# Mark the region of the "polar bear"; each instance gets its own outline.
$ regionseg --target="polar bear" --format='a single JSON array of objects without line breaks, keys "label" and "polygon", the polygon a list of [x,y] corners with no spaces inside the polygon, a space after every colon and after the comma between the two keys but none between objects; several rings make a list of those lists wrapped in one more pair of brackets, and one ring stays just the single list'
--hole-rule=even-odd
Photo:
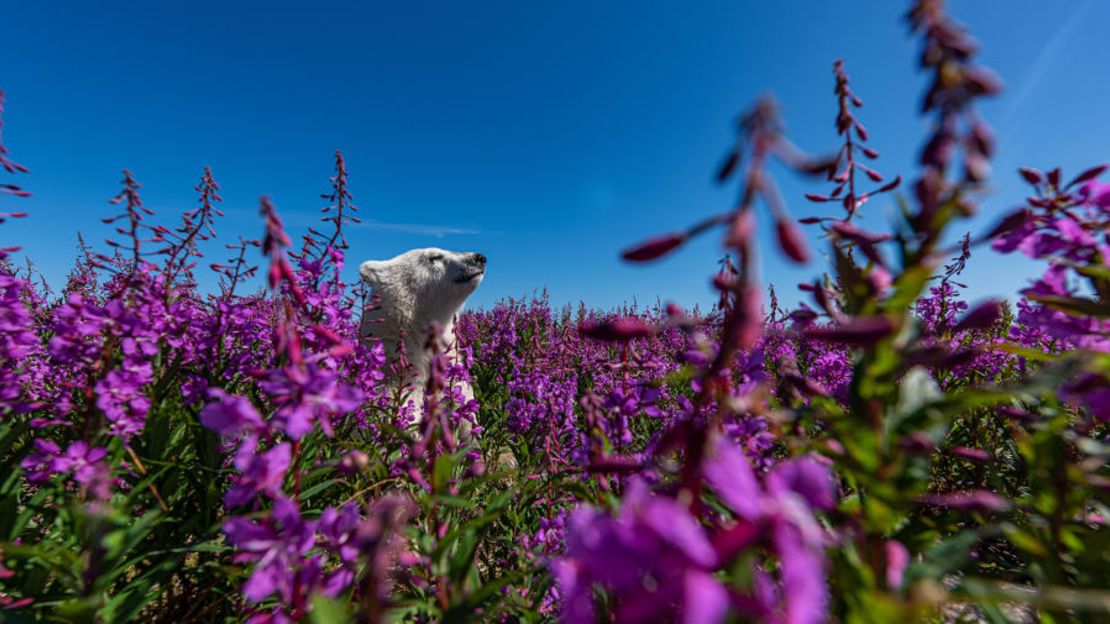
[{"label": "polar bear", "polygon": [[[429,327],[434,323],[441,325],[449,352],[454,346],[453,321],[467,297],[475,291],[485,275],[486,257],[481,253],[449,251],[437,248],[413,249],[388,260],[363,262],[359,268],[360,277],[370,285],[378,300],[378,305],[365,313],[361,330],[364,337],[373,337],[381,339],[389,364],[397,361],[400,343],[403,338],[407,361],[411,364],[411,371],[405,379],[414,383],[418,397],[426,379],[430,355],[426,347]],[[472,399],[471,389],[464,386],[463,394]],[[419,422],[423,410],[417,410]]]}]

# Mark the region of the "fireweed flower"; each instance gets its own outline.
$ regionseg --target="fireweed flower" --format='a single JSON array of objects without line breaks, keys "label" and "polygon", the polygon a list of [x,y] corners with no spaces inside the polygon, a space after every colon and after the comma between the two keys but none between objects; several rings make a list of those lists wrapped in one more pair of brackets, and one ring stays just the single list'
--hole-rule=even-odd
[{"label": "fireweed flower", "polygon": [[21,461],[21,466],[25,471],[29,482],[36,485],[46,484],[54,475],[70,475],[94,500],[105,501],[111,496],[111,485],[110,468],[104,460],[107,454],[107,449],[100,447],[90,447],[87,442],[80,440],[71,443],[64,452],[55,442],[37,437],[33,442],[34,450]]},{"label": "fireweed flower", "polygon": [[254,433],[267,430],[268,426],[250,400],[241,396],[230,395],[221,389],[214,388],[209,391],[209,398],[215,399],[203,409],[200,415],[201,422],[207,427],[224,436],[233,436],[244,433]]},{"label": "fireweed flower", "polygon": [[629,484],[620,515],[615,519],[598,510],[584,507],[572,513],[567,523],[566,557],[552,562],[552,569],[563,599],[563,621],[571,623],[595,622],[596,617],[591,593],[595,583],[611,591],[617,600],[616,619],[622,622],[652,622],[674,617],[693,624],[717,622],[723,618],[728,605],[727,590],[711,575],[718,563],[716,554],[703,528],[687,509],[672,499],[652,496],[643,481],[635,480]]},{"label": "fireweed flower", "polygon": [[[815,511],[830,511],[835,507],[837,496],[833,476],[825,465],[810,457],[797,458],[780,464],[771,470],[761,486],[743,452],[730,443],[722,439],[716,446],[716,454],[703,465],[706,480],[728,506],[743,520],[754,524],[779,559],[780,567],[781,600],[769,598],[775,594],[764,591],[754,596],[758,610],[766,614],[781,612],[786,622],[793,624],[814,624],[824,620],[829,597],[824,573],[825,565],[824,550],[827,540],[825,531],[813,515]],[[749,530],[742,525],[738,528],[745,533]],[[758,539],[745,535],[745,540]]]},{"label": "fireweed flower", "polygon": [[54,441],[39,438],[33,440],[33,451],[23,458],[20,465],[25,471],[28,481],[34,484],[42,484],[48,482],[55,472],[50,466],[61,453],[60,447]]},{"label": "fireweed flower", "polygon": [[235,516],[224,523],[223,530],[230,544],[239,549],[234,560],[256,564],[252,573],[243,587],[243,594],[248,600],[257,603],[276,593],[287,609],[294,612],[305,604],[307,597],[306,592],[318,583],[322,575],[320,556],[309,554],[315,543],[314,525],[302,518],[295,502],[283,497],[277,497],[270,515],[257,521]]},{"label": "fireweed flower", "polygon": [[234,458],[234,466],[242,473],[233,480],[233,485],[225,494],[224,501],[227,508],[236,507],[250,501],[259,493],[264,493],[273,498],[282,496],[282,485],[291,460],[291,444],[281,443],[262,453],[258,453],[246,444],[242,445]]},{"label": "fireweed flower", "polygon": [[83,485],[91,484],[97,473],[97,465],[107,454],[107,449],[98,447],[91,447],[84,441],[79,440],[70,445],[65,452],[55,457],[50,463],[50,469],[57,473],[72,473],[75,481]]},{"label": "fireweed flower", "polygon": [[143,389],[153,378],[153,368],[147,360],[132,367],[111,370],[96,385],[97,398],[96,403],[111,423],[110,428],[112,433],[126,439],[141,431],[145,423],[146,416],[151,404]]},{"label": "fireweed flower", "polygon": [[312,364],[301,366],[292,365],[270,371],[264,379],[259,382],[259,386],[272,397],[277,409],[274,415],[274,423],[293,439],[299,439],[309,432],[317,422],[328,436],[332,435],[331,417],[353,411],[361,405],[362,396],[358,390],[339,380],[336,374]]},{"label": "fireweed flower", "polygon": [[13,277],[4,271],[0,271],[0,410],[11,409],[20,411],[31,406],[24,399],[23,389],[25,381],[21,372],[28,358],[37,352],[42,345],[34,332],[31,315],[22,297],[29,285],[24,281]]}]

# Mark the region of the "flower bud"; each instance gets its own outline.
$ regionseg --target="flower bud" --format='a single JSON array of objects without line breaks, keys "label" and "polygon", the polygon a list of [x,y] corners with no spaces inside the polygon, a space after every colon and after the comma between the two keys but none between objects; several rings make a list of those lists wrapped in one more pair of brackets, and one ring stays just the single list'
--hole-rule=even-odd
[{"label": "flower bud", "polygon": [[650,324],[636,317],[619,317],[607,321],[599,322],[584,322],[578,329],[583,336],[606,342],[626,342],[638,338],[650,337],[656,333],[656,328]]},{"label": "flower bud", "polygon": [[971,330],[986,329],[997,323],[1002,317],[1003,310],[1002,303],[998,301],[988,301],[977,306],[967,313],[955,326],[952,331],[957,332]]},{"label": "flower bud", "polygon": [[370,460],[367,454],[358,450],[352,450],[339,461],[338,467],[340,471],[346,474],[352,474],[357,472],[369,465]]},{"label": "flower bud", "polygon": [[677,233],[650,239],[635,247],[625,250],[621,255],[624,260],[632,262],[643,262],[657,259],[671,252],[683,244],[687,238],[686,233]]},{"label": "flower bud", "polygon": [[809,255],[804,237],[798,229],[788,220],[784,218],[779,218],[776,224],[778,239],[780,247],[787,256],[794,261],[800,264],[806,263],[809,259]]}]

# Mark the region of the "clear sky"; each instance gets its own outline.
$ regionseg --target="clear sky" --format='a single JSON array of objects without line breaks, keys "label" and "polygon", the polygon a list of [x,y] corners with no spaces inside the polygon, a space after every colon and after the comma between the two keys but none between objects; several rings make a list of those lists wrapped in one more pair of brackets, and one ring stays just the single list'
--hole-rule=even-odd
[{"label": "clear sky", "polygon": [[[30,218],[0,226],[0,244],[20,244],[50,280],[59,283],[74,258],[76,231],[100,242],[109,232],[98,220],[115,210],[105,202],[118,191],[121,168],[130,167],[143,185],[143,199],[167,221],[195,203],[193,187],[208,164],[223,187],[227,217],[216,226],[222,237],[261,234],[257,197],[268,193],[296,235],[317,218],[337,147],[347,156],[353,192],[366,224],[351,231],[350,278],[359,260],[388,257],[417,245],[483,252],[490,258],[489,276],[471,301],[480,306],[547,286],[555,303],[583,301],[596,306],[670,298],[686,304],[711,300],[708,279],[721,252],[715,235],[650,268],[622,265],[616,254],[622,247],[727,208],[735,191],[711,185],[711,174],[731,140],[734,115],[763,91],[777,94],[794,141],[816,153],[835,148],[832,61],[841,56],[866,107],[861,111],[884,173],[909,175],[926,125],[916,114],[923,82],[901,15],[907,3],[890,0],[820,0],[659,2],[575,0],[555,2],[221,2],[7,2],[0,20],[0,87],[9,92],[4,142],[33,173],[19,180],[35,197],[3,202],[32,212]],[[1066,173],[1110,159],[1110,48],[1104,41],[1110,3],[1100,0],[954,0],[950,7],[985,46],[981,60],[1004,77],[1007,93],[982,110],[1000,137],[993,195],[971,227],[984,227],[1024,195],[1015,167],[1063,165]],[[973,296],[1014,295],[1035,269],[1031,263],[981,251],[965,276]],[[818,274],[821,264],[789,268],[767,239],[762,273],[789,300],[796,281]],[[795,217],[820,214],[801,194],[827,188],[781,175],[779,179]],[[871,225],[881,227],[894,202],[890,199],[866,205]],[[223,260],[222,248],[206,259]]]}]

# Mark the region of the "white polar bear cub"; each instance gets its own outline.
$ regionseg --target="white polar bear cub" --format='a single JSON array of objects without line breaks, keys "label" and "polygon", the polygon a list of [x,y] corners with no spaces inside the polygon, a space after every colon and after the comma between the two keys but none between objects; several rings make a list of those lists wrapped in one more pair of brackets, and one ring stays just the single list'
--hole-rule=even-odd
[{"label": "white polar bear cub", "polygon": [[[454,348],[453,320],[469,295],[475,291],[485,275],[486,258],[483,254],[454,252],[436,248],[413,249],[388,260],[363,262],[359,268],[361,278],[370,285],[379,300],[378,308],[366,312],[361,330],[364,337],[375,337],[381,340],[389,363],[396,362],[400,340],[403,336],[407,358],[418,397],[426,380],[430,354],[426,347],[429,328],[433,322],[440,325],[449,350]],[[463,387],[464,395],[472,399],[470,387]],[[418,409],[418,419],[423,416]]]}]

